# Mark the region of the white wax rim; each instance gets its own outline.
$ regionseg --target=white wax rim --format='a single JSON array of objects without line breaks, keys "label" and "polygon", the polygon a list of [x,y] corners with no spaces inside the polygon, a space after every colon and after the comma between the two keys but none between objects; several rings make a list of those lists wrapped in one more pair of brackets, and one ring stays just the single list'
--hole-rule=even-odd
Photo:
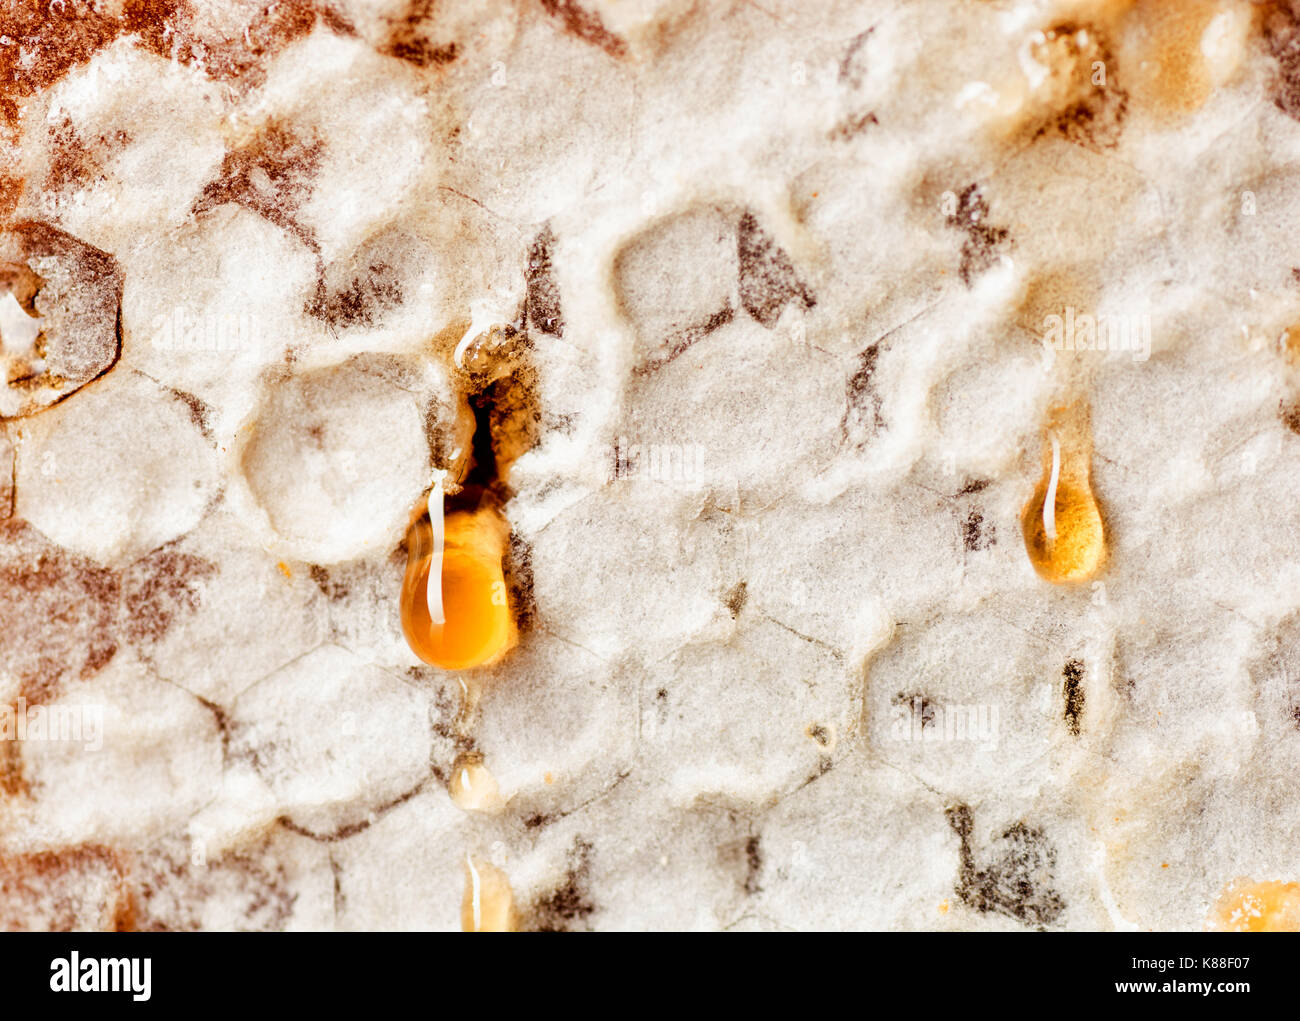
[{"label": "white wax rim", "polygon": [[443,502],[445,473],[440,471],[435,476],[434,483],[428,498],[428,510],[432,533],[432,550],[430,559],[426,593],[426,600],[431,623],[438,626],[444,625],[445,621],[441,590],[442,586],[442,567],[444,551],[444,525]]},{"label": "white wax rim", "polygon": [[1054,542],[1056,538],[1055,505],[1060,473],[1060,448],[1058,440],[1054,435],[1051,440],[1052,446],[1052,469],[1043,507],[1043,519],[1046,537],[1049,542]]}]

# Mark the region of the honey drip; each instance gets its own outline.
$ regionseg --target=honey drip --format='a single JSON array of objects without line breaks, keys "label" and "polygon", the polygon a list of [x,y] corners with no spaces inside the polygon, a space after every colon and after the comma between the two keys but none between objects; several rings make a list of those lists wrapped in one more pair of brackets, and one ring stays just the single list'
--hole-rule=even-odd
[{"label": "honey drip", "polygon": [[1097,573],[1105,557],[1104,525],[1091,487],[1091,438],[1085,410],[1077,406],[1059,411],[1053,415],[1045,436],[1043,476],[1035,492],[1022,511],[1022,526],[1027,555],[1040,576],[1055,584],[1084,581]]},{"label": "honey drip", "polygon": [[[426,663],[448,670],[461,670],[494,664],[514,646],[517,635],[504,578],[503,561],[510,527],[495,509],[485,506],[473,511],[458,511],[447,515],[443,524],[441,556],[436,556],[434,527],[423,507],[417,511],[407,532],[408,557],[401,595],[401,615],[404,634],[412,650]],[[432,591],[441,594],[441,607],[430,607],[430,581],[440,560],[441,585]]]},{"label": "honey drip", "polygon": [[448,787],[453,802],[463,810],[489,813],[499,811],[504,805],[496,780],[483,763],[483,757],[477,753],[467,753],[459,758],[453,767]]},{"label": "honey drip", "polygon": [[504,932],[515,931],[517,924],[513,894],[507,877],[501,870],[486,862],[467,857],[465,862],[466,880],[461,914],[462,930],[466,932]]}]

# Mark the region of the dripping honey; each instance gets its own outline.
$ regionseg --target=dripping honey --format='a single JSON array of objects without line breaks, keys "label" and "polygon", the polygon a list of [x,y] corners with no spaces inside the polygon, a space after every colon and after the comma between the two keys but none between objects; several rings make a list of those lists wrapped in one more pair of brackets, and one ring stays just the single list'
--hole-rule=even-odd
[{"label": "dripping honey", "polygon": [[509,602],[503,564],[510,527],[493,507],[486,506],[473,510],[451,512],[445,517],[441,577],[443,621],[440,625],[431,618],[427,592],[434,550],[433,528],[428,514],[417,510],[407,533],[408,557],[401,595],[402,630],[412,650],[425,662],[447,670],[460,670],[494,664],[511,649],[518,637]]},{"label": "dripping honey", "polygon": [[1022,526],[1027,555],[1039,575],[1052,583],[1080,582],[1096,574],[1105,558],[1105,529],[1091,483],[1091,441],[1086,412],[1076,407],[1056,413],[1049,424],[1044,440],[1044,463],[1042,479],[1022,511]]},{"label": "dripping honey", "polygon": [[504,872],[489,863],[471,858],[465,858],[465,885],[461,915],[462,930],[466,932],[509,932],[518,928],[512,889]]},{"label": "dripping honey", "polygon": [[490,813],[499,811],[504,805],[496,780],[484,764],[482,754],[471,752],[459,757],[453,767],[448,784],[448,790],[453,802],[459,807],[467,811]]}]

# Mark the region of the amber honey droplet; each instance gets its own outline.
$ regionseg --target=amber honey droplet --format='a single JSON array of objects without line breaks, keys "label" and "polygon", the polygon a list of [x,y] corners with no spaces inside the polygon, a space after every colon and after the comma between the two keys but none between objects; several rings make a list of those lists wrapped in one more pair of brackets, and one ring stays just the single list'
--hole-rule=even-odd
[{"label": "amber honey droplet", "polygon": [[1272,881],[1261,882],[1239,879],[1225,887],[1212,911],[1208,921],[1209,927],[1217,931],[1256,932],[1300,932],[1300,883]]},{"label": "amber honey droplet", "polygon": [[504,578],[503,561],[510,527],[494,508],[484,507],[474,511],[453,512],[445,518],[441,566],[442,623],[436,623],[431,616],[429,602],[429,576],[435,553],[433,528],[428,515],[418,511],[408,531],[408,558],[401,596],[401,615],[404,634],[410,647],[423,661],[447,670],[461,670],[494,664],[514,646],[517,635]]},{"label": "amber honey droplet", "polygon": [[1105,534],[1100,510],[1093,494],[1091,480],[1091,437],[1086,408],[1078,405],[1056,411],[1051,417],[1045,435],[1043,476],[1035,492],[1022,511],[1022,526],[1027,554],[1036,571],[1045,579],[1056,584],[1084,581],[1097,573],[1105,557]]},{"label": "amber honey droplet", "polygon": [[448,784],[449,793],[454,803],[463,810],[489,813],[499,811],[504,805],[496,780],[484,764],[480,753],[466,753],[458,758],[453,768]]},{"label": "amber honey droplet", "polygon": [[507,877],[501,870],[487,862],[467,857],[465,863],[466,880],[461,915],[462,930],[466,932],[506,932],[515,931],[517,924],[513,894]]}]

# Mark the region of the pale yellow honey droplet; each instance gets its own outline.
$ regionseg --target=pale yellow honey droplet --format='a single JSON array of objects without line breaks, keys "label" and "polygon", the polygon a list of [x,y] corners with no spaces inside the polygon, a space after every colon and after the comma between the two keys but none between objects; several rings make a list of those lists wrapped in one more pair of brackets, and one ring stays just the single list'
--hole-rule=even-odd
[{"label": "pale yellow honey droplet", "polygon": [[1209,927],[1217,931],[1258,932],[1300,932],[1300,883],[1275,881],[1255,882],[1245,879],[1238,879],[1224,888],[1208,919]]},{"label": "pale yellow honey droplet", "polygon": [[412,650],[425,662],[453,671],[494,664],[512,648],[518,638],[503,573],[503,560],[510,527],[494,509],[486,507],[472,512],[454,512],[445,518],[441,587],[444,623],[436,626],[430,618],[427,590],[432,550],[432,532],[428,516],[417,510],[408,532],[408,561],[401,594],[401,615],[404,634]]},{"label": "pale yellow honey droplet", "polygon": [[504,807],[504,799],[500,796],[498,784],[492,774],[485,766],[481,755],[477,753],[468,753],[459,757],[453,769],[448,785],[450,795],[454,803],[463,810],[489,813],[498,811]]},{"label": "pale yellow honey droplet", "polygon": [[1056,584],[1082,581],[1094,576],[1105,557],[1105,533],[1100,511],[1092,491],[1091,478],[1091,439],[1086,409],[1078,405],[1056,411],[1049,422],[1044,445],[1044,469],[1041,481],[1022,511],[1022,526],[1027,555],[1040,576]]},{"label": "pale yellow honey droplet", "polygon": [[466,932],[504,932],[515,931],[517,924],[513,894],[507,877],[502,871],[489,863],[467,857],[465,863],[466,880],[461,914],[462,930]]}]

